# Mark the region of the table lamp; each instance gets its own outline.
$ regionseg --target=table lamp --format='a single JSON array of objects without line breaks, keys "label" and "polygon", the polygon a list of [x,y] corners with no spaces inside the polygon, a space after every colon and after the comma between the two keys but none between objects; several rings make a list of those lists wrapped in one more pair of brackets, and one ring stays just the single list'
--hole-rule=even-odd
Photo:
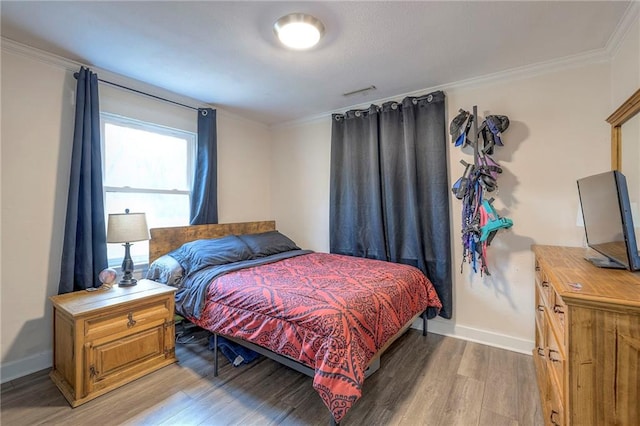
[{"label": "table lamp", "polygon": [[130,253],[130,247],[132,242],[142,241],[150,239],[145,213],[129,213],[129,209],[125,209],[125,213],[109,214],[108,220],[107,243],[124,243],[125,251],[125,256],[122,264],[123,278],[118,282],[119,286],[132,286],[136,285],[137,281],[132,275],[134,265]]}]

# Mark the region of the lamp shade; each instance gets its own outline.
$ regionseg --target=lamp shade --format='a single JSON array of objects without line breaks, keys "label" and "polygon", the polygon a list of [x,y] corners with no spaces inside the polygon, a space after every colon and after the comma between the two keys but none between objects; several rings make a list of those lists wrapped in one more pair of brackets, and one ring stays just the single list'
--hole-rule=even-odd
[{"label": "lamp shade", "polygon": [[151,239],[150,238],[145,213],[128,213],[115,214],[109,214],[108,220],[107,243],[126,243],[147,240]]}]

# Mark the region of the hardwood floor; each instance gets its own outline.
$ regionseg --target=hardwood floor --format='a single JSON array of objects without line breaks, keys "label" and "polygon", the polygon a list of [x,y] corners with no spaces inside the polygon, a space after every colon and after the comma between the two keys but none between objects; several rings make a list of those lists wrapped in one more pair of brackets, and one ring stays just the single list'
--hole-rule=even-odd
[{"label": "hardwood floor", "polygon": [[[0,423],[5,426],[47,424],[82,425],[302,425],[327,425],[330,421],[328,411],[312,387],[312,379],[264,358],[246,366],[234,368],[221,355],[219,377],[213,377],[213,352],[208,350],[206,339],[201,339],[195,343],[175,345],[179,363],[164,368],[74,409],[70,407],[48,376],[48,369],[2,385]],[[532,357],[483,345],[434,334],[423,337],[420,331],[410,330],[391,346],[381,360],[381,369],[365,381],[362,397],[343,420],[342,425],[543,425]]]}]

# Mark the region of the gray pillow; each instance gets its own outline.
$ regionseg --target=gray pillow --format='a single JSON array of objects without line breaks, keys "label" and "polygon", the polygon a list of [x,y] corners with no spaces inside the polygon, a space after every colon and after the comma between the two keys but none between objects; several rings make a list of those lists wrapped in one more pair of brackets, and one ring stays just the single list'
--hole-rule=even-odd
[{"label": "gray pillow", "polygon": [[157,259],[150,265],[146,275],[146,278],[160,283],[180,288],[184,275],[184,271],[180,264],[175,259],[168,255],[164,255]]},{"label": "gray pillow", "polygon": [[293,250],[300,250],[300,248],[290,239],[277,231],[271,231],[263,233],[239,235],[238,237],[249,247],[253,254],[253,258],[258,258]]}]

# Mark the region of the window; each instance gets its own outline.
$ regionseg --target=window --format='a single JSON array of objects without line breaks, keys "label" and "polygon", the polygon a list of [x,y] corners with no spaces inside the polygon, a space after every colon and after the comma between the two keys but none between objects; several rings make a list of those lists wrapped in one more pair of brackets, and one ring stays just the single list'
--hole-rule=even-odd
[{"label": "window", "polygon": [[[196,138],[194,133],[169,128],[158,125],[122,117],[102,112],[101,117],[103,152],[103,181],[106,217],[110,213],[121,213],[128,209],[132,212],[145,212],[149,228],[157,227],[189,225],[190,211],[190,190],[192,183]],[[136,265],[148,263],[148,241],[135,242],[131,247],[131,255]],[[125,250],[119,244],[107,244],[107,250],[109,266],[116,267],[121,265]]]}]

